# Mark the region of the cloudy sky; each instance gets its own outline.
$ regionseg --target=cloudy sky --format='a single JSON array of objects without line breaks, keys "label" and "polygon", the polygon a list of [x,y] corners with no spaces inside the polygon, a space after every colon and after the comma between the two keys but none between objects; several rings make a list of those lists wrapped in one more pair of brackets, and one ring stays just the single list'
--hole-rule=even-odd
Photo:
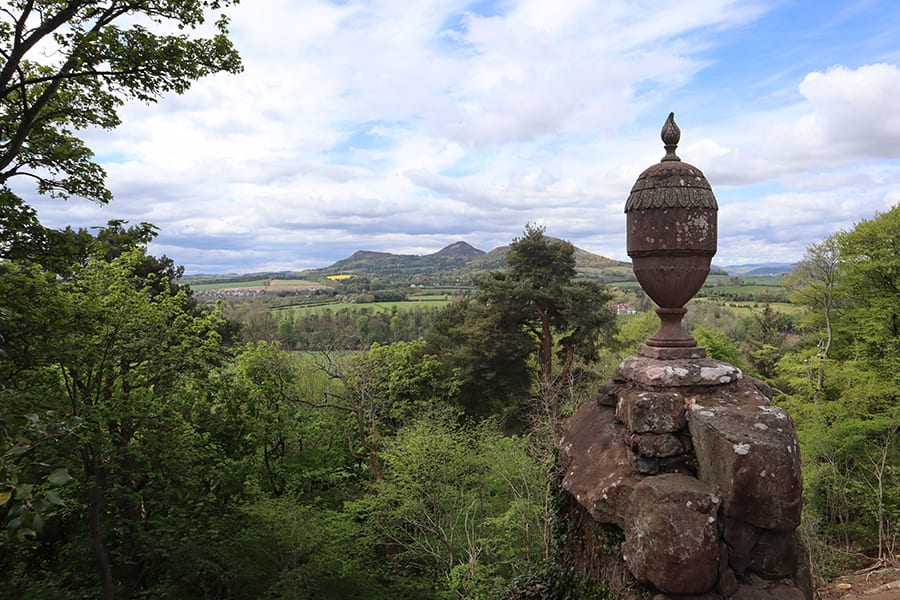
[{"label": "cloudy sky", "polygon": [[426,255],[460,239],[486,251],[507,243],[530,222],[546,226],[548,233],[603,256],[626,260],[623,205],[638,174],[664,155],[658,131],[671,110],[682,130],[679,156],[704,171],[719,201],[719,265],[801,259],[807,245],[900,203],[900,3],[895,0],[475,0],[245,0],[230,11],[233,38],[246,63],[243,74],[211,77],[155,105],[131,104],[122,111],[124,124],[112,132],[85,132],[106,172],[116,200],[104,208],[83,200],[33,202],[46,226],[97,226],[111,219],[152,222],[162,230],[151,252],[170,256],[190,274],[286,270],[326,266],[360,249]]}]

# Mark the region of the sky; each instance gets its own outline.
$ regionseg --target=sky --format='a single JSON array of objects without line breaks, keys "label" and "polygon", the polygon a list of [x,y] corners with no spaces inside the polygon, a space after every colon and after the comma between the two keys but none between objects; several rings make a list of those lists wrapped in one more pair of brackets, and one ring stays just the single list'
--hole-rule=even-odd
[{"label": "sky", "polygon": [[106,171],[114,200],[104,207],[78,198],[65,201],[28,197],[47,227],[95,227],[114,219],[153,223],[161,231],[149,250],[184,266],[187,274],[289,271],[327,266],[360,250],[427,255],[461,239],[485,251],[509,243],[529,222],[545,227],[547,234],[603,256],[626,261],[624,204],[638,175],[664,155],[659,131],[671,111],[682,131],[678,156],[705,172],[719,203],[718,265],[798,261],[809,245],[900,203],[900,3],[895,0],[553,0],[246,0],[228,10],[232,38],[244,61],[243,74],[216,74],[154,104],[130,103],[121,110],[123,124],[113,131],[81,131]]}]

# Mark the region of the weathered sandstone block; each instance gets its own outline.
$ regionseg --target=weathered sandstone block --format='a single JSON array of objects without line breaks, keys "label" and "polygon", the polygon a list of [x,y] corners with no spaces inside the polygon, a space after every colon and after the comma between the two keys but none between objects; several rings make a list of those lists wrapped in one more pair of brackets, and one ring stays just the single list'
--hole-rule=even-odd
[{"label": "weathered sandstone block", "polygon": [[767,579],[777,579],[794,576],[797,571],[800,557],[800,549],[796,533],[791,532],[761,531],[757,543],[751,552],[749,569],[753,572]]},{"label": "weathered sandstone block", "polygon": [[759,537],[758,530],[753,526],[743,522],[725,517],[721,520],[724,524],[722,536],[729,550],[728,559],[730,565],[737,575],[743,575],[750,566],[752,552],[757,543]]},{"label": "weathered sandstone block", "polygon": [[629,389],[624,391],[620,394],[616,410],[616,415],[625,425],[631,433],[673,433],[685,427],[687,422],[684,407],[684,397],[678,392],[655,392]]},{"label": "weathered sandstone block", "polygon": [[627,441],[628,433],[623,425],[617,422],[612,408],[587,401],[570,419],[565,434],[561,442],[560,464],[564,465],[565,471],[562,485],[598,522],[624,526],[633,487],[641,480],[634,470],[634,456]]},{"label": "weathered sandstone block", "polygon": [[714,588],[718,580],[719,550],[717,516],[720,499],[710,485],[688,476],[677,474],[666,474],[644,479],[635,487],[631,497],[632,515],[626,526],[622,551],[631,572],[639,580],[649,582],[661,592],[681,595],[706,593]]},{"label": "weathered sandstone block", "polygon": [[735,366],[712,359],[661,360],[635,355],[625,359],[617,368],[617,374],[621,377],[642,386],[659,387],[716,386],[737,382],[743,377],[742,372]]},{"label": "weathered sandstone block", "polygon": [[799,449],[793,423],[788,414],[779,407],[729,403],[710,400],[705,404],[696,403],[691,406],[689,424],[695,450],[700,478],[721,489],[725,515],[765,529],[792,531],[799,525],[802,488]]},{"label": "weathered sandstone block", "polygon": [[659,434],[655,433],[635,433],[630,437],[633,450],[643,456],[650,457],[669,457],[684,453],[687,449],[679,437],[670,433]]}]

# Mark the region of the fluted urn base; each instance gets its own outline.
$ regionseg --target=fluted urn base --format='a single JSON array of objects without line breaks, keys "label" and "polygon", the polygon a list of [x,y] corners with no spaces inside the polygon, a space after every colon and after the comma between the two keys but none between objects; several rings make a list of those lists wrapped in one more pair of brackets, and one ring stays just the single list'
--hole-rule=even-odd
[{"label": "fluted urn base", "polygon": [[687,311],[683,308],[659,308],[655,311],[660,318],[661,324],[659,330],[645,342],[649,346],[668,348],[693,347],[697,345],[696,340],[686,332],[682,325],[682,320]]},{"label": "fluted urn base", "polygon": [[675,359],[706,358],[705,348],[698,346],[696,340],[686,332],[682,325],[682,320],[687,311],[683,308],[659,308],[655,311],[662,321],[659,330],[639,347],[639,354],[650,358],[661,359]]},{"label": "fluted urn base", "polygon": [[650,358],[663,359],[705,358],[706,354],[705,349],[698,346],[696,340],[686,332],[682,325],[682,320],[687,311],[683,308],[658,308],[656,312],[661,321],[660,329],[643,344],[639,347],[639,354]]}]

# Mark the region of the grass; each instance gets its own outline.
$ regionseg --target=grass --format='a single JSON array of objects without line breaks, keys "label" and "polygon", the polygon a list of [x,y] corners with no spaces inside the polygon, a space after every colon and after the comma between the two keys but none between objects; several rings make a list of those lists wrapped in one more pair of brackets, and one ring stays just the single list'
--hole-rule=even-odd
[{"label": "grass", "polygon": [[413,302],[419,302],[442,301],[447,302],[451,301],[454,296],[453,294],[429,293],[424,294],[417,294],[408,296],[408,301]]},{"label": "grass", "polygon": [[248,288],[266,289],[274,291],[296,288],[319,287],[323,284],[317,282],[299,279],[260,279],[251,281],[223,282],[191,285],[192,289],[197,291],[223,289]]},{"label": "grass", "polygon": [[[742,317],[749,316],[755,312],[760,312],[764,309],[767,302],[764,300],[742,301],[732,301],[716,298],[701,297],[692,299],[691,302],[712,303],[722,307],[733,311],[737,316]],[[783,314],[792,315],[802,313],[802,307],[788,302],[776,302],[772,301],[767,304],[775,311]]]},{"label": "grass", "polygon": [[252,281],[226,282],[217,283],[197,284],[190,284],[191,289],[197,291],[221,289],[244,288],[262,287],[266,284],[267,280],[256,280]]},{"label": "grass", "polygon": [[746,284],[742,285],[707,285],[702,288],[703,292],[708,293],[725,293],[751,295],[761,295],[765,294],[782,295],[785,293],[785,288],[781,286],[761,284]]}]

